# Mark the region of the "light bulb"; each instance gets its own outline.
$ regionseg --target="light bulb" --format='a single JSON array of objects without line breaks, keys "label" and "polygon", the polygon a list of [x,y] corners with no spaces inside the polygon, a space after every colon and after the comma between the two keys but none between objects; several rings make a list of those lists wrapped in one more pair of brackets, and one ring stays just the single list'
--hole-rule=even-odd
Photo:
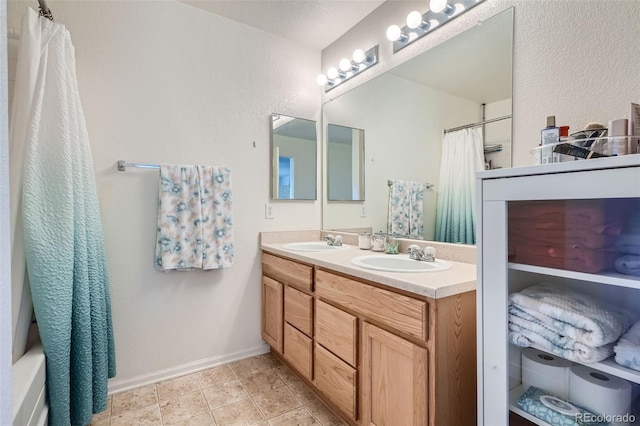
[{"label": "light bulb", "polygon": [[353,52],[353,56],[352,57],[354,62],[359,64],[360,63],[364,62],[366,60],[366,56],[364,51],[361,49],[357,49]]},{"label": "light bulb", "polygon": [[344,72],[350,71],[352,69],[352,65],[350,60],[346,58],[344,58],[340,60],[339,65],[340,70]]},{"label": "light bulb", "polygon": [[328,81],[327,76],[326,76],[323,74],[319,74],[317,77],[316,81],[318,85],[322,86],[326,85]]},{"label": "light bulb", "polygon": [[387,29],[386,34],[386,36],[389,41],[396,41],[401,39],[402,37],[402,32],[399,26],[397,25],[392,25]]},{"label": "light bulb", "polygon": [[417,11],[413,11],[407,15],[406,22],[407,27],[414,29],[420,27],[423,21],[422,14]]},{"label": "light bulb", "polygon": [[447,0],[430,0],[429,7],[431,11],[435,13],[439,13],[443,11],[447,8],[448,4],[447,5]]},{"label": "light bulb", "polygon": [[465,10],[465,6],[459,3],[455,5],[455,9],[452,15],[457,15],[461,13]]},{"label": "light bulb", "polygon": [[334,67],[330,67],[327,71],[327,77],[332,80],[338,78],[339,74],[338,70]]}]

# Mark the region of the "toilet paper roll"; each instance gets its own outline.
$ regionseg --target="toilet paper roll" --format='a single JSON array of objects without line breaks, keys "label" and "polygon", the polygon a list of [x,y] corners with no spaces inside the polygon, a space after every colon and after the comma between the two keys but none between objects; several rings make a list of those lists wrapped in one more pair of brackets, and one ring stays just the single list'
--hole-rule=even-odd
[{"label": "toilet paper roll", "polygon": [[565,400],[569,399],[569,369],[573,363],[565,359],[533,348],[528,348],[522,351],[522,383],[525,390],[532,386],[534,386],[548,393],[559,397]]},{"label": "toilet paper roll", "polygon": [[[632,386],[628,381],[604,372],[582,365],[575,365],[570,368],[570,390],[569,400],[574,403],[581,405],[599,414],[610,416],[623,416],[629,413],[631,405],[632,391]],[[615,424],[626,424],[624,423],[614,423]]]}]

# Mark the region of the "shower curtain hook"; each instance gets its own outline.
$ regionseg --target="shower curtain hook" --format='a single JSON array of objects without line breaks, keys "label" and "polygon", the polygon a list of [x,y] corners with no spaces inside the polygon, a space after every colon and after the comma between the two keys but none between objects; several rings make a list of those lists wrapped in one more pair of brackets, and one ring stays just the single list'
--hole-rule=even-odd
[{"label": "shower curtain hook", "polygon": [[48,7],[45,0],[38,0],[39,6],[39,12],[40,16],[42,16],[54,22],[53,16],[51,11]]}]

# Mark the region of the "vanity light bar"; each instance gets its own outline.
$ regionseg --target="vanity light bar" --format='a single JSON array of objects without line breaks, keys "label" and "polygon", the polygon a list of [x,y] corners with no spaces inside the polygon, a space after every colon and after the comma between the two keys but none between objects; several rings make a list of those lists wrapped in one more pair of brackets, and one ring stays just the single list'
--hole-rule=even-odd
[{"label": "vanity light bar", "polygon": [[378,44],[366,51],[359,49],[353,52],[352,59],[344,58],[340,61],[338,67],[330,67],[325,74],[320,74],[317,78],[318,85],[323,86],[326,92],[327,92],[360,73],[378,63]]},{"label": "vanity light bar", "polygon": [[401,28],[397,25],[393,25],[388,28],[386,33],[387,39],[393,42],[393,52],[395,53],[415,41],[467,11],[484,0],[430,0],[430,10],[422,14],[416,11],[410,12],[406,19],[406,25]]}]

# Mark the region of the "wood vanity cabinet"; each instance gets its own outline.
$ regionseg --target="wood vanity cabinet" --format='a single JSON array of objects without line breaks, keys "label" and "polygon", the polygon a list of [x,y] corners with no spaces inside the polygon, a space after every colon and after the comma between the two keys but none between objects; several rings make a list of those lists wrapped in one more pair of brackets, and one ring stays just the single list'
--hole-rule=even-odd
[{"label": "wood vanity cabinet", "polygon": [[262,256],[263,283],[262,304],[263,308],[262,317],[262,337],[277,353],[282,355],[294,368],[308,380],[312,380],[313,370],[312,366],[313,348],[312,340],[313,328],[313,267],[269,254],[264,252]]},{"label": "wood vanity cabinet", "polygon": [[[374,426],[468,426],[476,423],[476,408],[475,291],[437,299],[432,299],[276,256],[264,252],[263,257],[263,337],[294,371],[298,373],[344,420],[353,425]],[[272,343],[278,327],[269,327],[279,319],[283,344],[280,348]],[[279,315],[277,303],[266,301],[281,297],[283,307]],[[280,296],[270,285],[274,282],[283,286]],[[288,279],[287,266],[294,278]]]}]

